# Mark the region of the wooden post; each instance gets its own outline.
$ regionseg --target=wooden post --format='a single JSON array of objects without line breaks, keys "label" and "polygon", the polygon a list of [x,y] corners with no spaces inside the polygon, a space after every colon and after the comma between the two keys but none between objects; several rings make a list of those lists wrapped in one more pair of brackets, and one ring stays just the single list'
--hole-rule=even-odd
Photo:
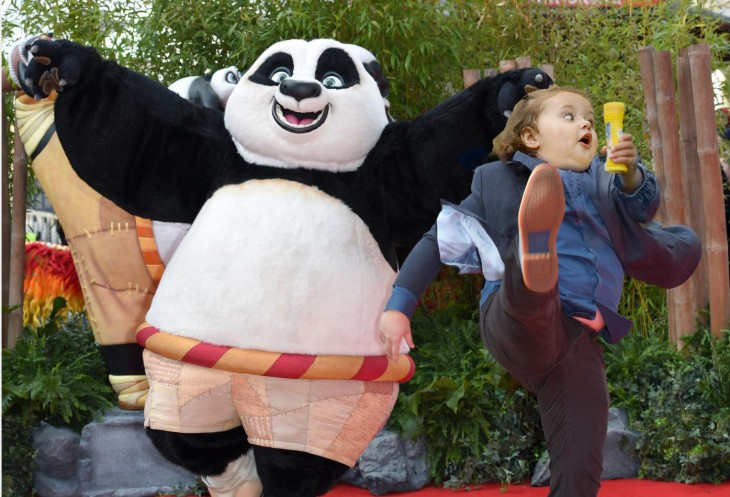
[{"label": "wooden post", "polygon": [[693,91],[693,103],[695,110],[695,121],[697,136],[697,151],[701,168],[701,175],[706,236],[705,251],[708,267],[708,278],[710,309],[710,327],[713,334],[719,336],[723,329],[727,329],[730,323],[730,278],[728,274],[728,259],[727,230],[725,226],[721,171],[711,76],[710,51],[708,44],[700,44],[689,47],[688,54]]},{"label": "wooden post", "polygon": [[553,64],[541,64],[539,68],[549,75],[552,80],[555,81],[554,66]]},{"label": "wooden post", "polygon": [[529,56],[520,56],[515,59],[515,63],[517,68],[528,68],[532,67],[531,57]]},{"label": "wooden post", "polygon": [[463,76],[464,88],[467,88],[481,79],[481,70],[477,69],[463,69]]},{"label": "wooden post", "polygon": [[512,70],[517,69],[517,64],[515,60],[502,60],[499,64],[499,71],[500,73],[505,72]]},{"label": "wooden post", "polygon": [[[656,52],[653,47],[640,49],[640,63],[644,85],[646,111],[645,116],[648,122],[651,134],[651,147],[654,160],[654,170],[662,192],[663,216],[665,224],[685,224],[687,219],[682,171],[680,160],[679,127],[677,122],[675,88],[671,55],[668,51]],[[683,346],[681,336],[696,332],[695,308],[693,299],[692,282],[689,280],[683,284],[667,292],[667,303],[670,340],[680,348]]]},{"label": "wooden post", "polygon": [[[682,161],[683,180],[687,198],[699,201],[704,197],[701,180],[701,168],[697,152],[697,136],[695,124],[695,111],[694,100],[687,48],[681,50],[677,64],[677,71],[679,95],[680,145]],[[692,294],[696,317],[699,322],[705,323],[706,314],[697,312],[706,308],[709,304],[709,298],[707,280],[707,258],[703,256],[697,270],[691,278]],[[686,213],[688,225],[693,228],[701,239],[703,247],[706,247],[704,209],[696,207],[693,203],[685,202],[688,209]]]},{"label": "wooden post", "polygon": [[[9,302],[8,298],[9,294],[10,240],[11,220],[10,216],[9,175],[10,170],[8,158],[9,157],[8,124],[5,101],[5,97],[3,94],[2,99],[2,184],[2,207],[1,205],[2,216],[2,309],[7,309]],[[9,316],[2,312],[2,347],[6,349],[8,340],[8,320]]]},{"label": "wooden post", "polygon": [[[14,141],[12,221],[10,240],[10,261],[8,289],[8,303],[12,310],[8,315],[8,325],[7,348],[14,348],[17,339],[21,336],[23,328],[23,297],[24,290],[23,286],[25,266],[25,235],[27,161],[24,149],[18,132],[16,131]],[[16,123],[15,130],[19,129]]]},{"label": "wooden post", "polygon": [[[655,79],[655,90],[659,128],[661,134],[665,184],[663,197],[668,224],[687,224],[685,196],[680,159],[681,155],[679,144],[679,130],[677,118],[676,96],[671,52],[667,51],[655,52],[653,59]],[[696,332],[695,310],[692,299],[692,286],[689,280],[681,285],[668,291],[668,301],[672,303],[670,307],[669,331],[680,349],[684,345],[680,337]]]},{"label": "wooden post", "polygon": [[[506,60],[500,61],[499,69],[491,68],[485,68],[484,73],[484,77],[490,77],[495,76],[500,73],[519,68],[527,68],[531,67],[531,56],[520,56],[513,60]],[[554,69],[554,64],[542,64],[538,67],[549,75],[551,79],[555,80]]]},{"label": "wooden post", "polygon": [[[644,117],[649,129],[650,143],[650,149],[654,165],[653,170],[656,176],[660,188],[664,190],[664,170],[662,148],[662,137],[659,129],[656,104],[656,96],[654,72],[654,60],[655,49],[651,46],[639,48],[639,60],[643,84],[645,108]],[[663,222],[665,217],[664,212],[665,207],[663,203],[656,217]]]}]

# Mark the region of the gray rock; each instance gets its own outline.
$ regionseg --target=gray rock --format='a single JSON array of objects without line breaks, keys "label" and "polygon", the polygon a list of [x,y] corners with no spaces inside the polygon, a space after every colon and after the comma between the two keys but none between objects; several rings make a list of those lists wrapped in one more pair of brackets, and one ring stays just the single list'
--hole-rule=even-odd
[{"label": "gray rock", "polygon": [[66,427],[60,428],[45,423],[34,433],[33,442],[33,447],[36,452],[35,462],[38,467],[42,467],[45,475],[62,478],[69,477],[75,478],[75,462],[78,457],[78,452],[80,441],[80,435]]},{"label": "gray rock", "polygon": [[34,486],[36,491],[36,495],[43,497],[78,497],[81,495],[78,481],[75,477],[65,478],[49,476],[43,473],[34,472]]},{"label": "gray rock", "polygon": [[383,495],[390,492],[398,492],[418,490],[428,483],[430,479],[426,462],[426,443],[424,438],[415,441],[403,440],[395,433],[383,430],[371,443],[352,469],[342,477],[343,481],[359,487],[368,489],[372,495]]},{"label": "gray rock", "polygon": [[[628,429],[628,416],[624,410],[613,407],[609,409],[607,436],[603,454],[603,469],[601,477],[602,480],[625,478],[635,478],[638,474],[640,463],[636,446],[639,434]],[[549,455],[544,451],[535,467],[531,480],[531,486],[545,486],[549,485],[550,472],[549,467]]]},{"label": "gray rock", "polygon": [[80,497],[79,481],[76,477],[76,464],[81,436],[69,428],[59,428],[44,423],[34,434],[33,446],[36,452],[35,461],[36,465],[33,478],[36,494],[40,497]]},{"label": "gray rock", "polygon": [[83,497],[147,497],[163,492],[171,492],[173,488],[192,487],[197,480],[197,476],[165,460],[154,447],[145,433],[143,426],[143,413],[139,411],[124,411],[120,409],[112,409],[102,420],[86,425],[82,431],[77,472]]},{"label": "gray rock", "polygon": [[601,478],[604,480],[626,478],[635,478],[638,474],[640,460],[636,449],[639,433],[631,431],[628,427],[628,417],[625,411],[615,408],[610,408],[608,425],[607,438],[603,453],[603,470]]}]

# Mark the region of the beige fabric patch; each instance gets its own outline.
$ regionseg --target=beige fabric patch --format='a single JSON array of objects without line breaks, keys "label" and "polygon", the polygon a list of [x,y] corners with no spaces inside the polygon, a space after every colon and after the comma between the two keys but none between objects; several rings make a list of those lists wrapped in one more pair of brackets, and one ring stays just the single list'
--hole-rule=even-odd
[{"label": "beige fabric patch", "polygon": [[[251,443],[256,445],[308,452],[352,466],[384,425],[397,398],[399,384],[390,382],[364,382],[348,380],[296,380],[247,375],[235,375],[234,400]],[[254,405],[258,407],[254,410],[248,408]]]},{"label": "beige fabric patch", "polygon": [[240,419],[231,400],[231,373],[183,363],[169,359],[145,350],[143,356],[150,389],[145,406],[145,426],[152,428],[181,433],[208,433],[229,430],[240,425]]}]

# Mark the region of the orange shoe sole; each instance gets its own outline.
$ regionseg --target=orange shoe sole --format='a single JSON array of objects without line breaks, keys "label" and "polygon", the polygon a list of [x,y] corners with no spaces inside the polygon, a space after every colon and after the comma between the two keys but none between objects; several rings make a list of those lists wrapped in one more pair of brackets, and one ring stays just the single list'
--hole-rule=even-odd
[{"label": "orange shoe sole", "polygon": [[526,287],[533,292],[544,293],[554,288],[558,278],[558,261],[556,247],[557,234],[564,215],[565,204],[562,181],[559,172],[553,165],[541,164],[535,168],[531,174],[521,201],[518,217],[518,223],[523,280]]}]

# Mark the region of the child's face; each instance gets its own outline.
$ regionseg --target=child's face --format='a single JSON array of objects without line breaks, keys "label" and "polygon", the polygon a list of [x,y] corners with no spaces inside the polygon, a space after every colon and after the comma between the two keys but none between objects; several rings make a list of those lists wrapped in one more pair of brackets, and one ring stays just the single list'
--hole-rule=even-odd
[{"label": "child's face", "polygon": [[580,172],[587,169],[597,152],[598,140],[594,125],[594,115],[591,103],[581,95],[569,92],[561,92],[551,97],[544,102],[542,110],[537,120],[536,129],[527,128],[523,130],[522,137],[524,143],[535,152],[535,156],[561,169]]}]

